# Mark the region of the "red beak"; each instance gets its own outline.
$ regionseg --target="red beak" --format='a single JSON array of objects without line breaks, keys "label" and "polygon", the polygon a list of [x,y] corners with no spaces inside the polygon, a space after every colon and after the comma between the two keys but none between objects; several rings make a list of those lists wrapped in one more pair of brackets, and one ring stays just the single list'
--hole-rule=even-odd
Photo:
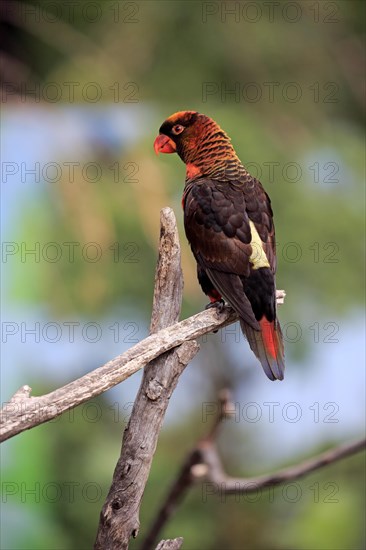
[{"label": "red beak", "polygon": [[156,154],[163,153],[175,153],[176,151],[176,146],[173,140],[167,136],[162,134],[159,134],[156,138],[154,142],[154,149],[156,153]]}]

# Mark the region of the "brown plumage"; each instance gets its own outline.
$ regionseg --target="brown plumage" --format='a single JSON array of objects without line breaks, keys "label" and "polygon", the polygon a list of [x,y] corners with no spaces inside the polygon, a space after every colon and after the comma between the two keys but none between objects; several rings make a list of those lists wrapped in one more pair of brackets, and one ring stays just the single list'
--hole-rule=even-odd
[{"label": "brown plumage", "polygon": [[276,299],[275,278],[276,266],[275,233],[270,200],[259,181],[248,173],[237,156],[229,138],[216,122],[206,116],[193,111],[183,111],[170,116],[161,126],[154,145],[156,152],[172,153],[177,152],[187,167],[183,200],[185,232],[197,262],[197,271],[200,285],[213,304],[219,303],[222,295],[238,314],[243,332],[247,338],[252,350],[260,361],[270,380],[283,379],[284,367],[284,350],[280,326],[276,316]]}]

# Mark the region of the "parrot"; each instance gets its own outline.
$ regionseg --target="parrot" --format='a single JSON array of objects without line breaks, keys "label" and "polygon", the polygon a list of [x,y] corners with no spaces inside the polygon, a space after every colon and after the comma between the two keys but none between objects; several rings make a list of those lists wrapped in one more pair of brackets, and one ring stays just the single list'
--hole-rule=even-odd
[{"label": "parrot", "polygon": [[207,307],[216,307],[221,311],[226,301],[239,316],[240,325],[251,349],[261,364],[265,373],[270,380],[283,380],[285,367],[283,338],[276,312],[276,255],[275,232],[271,202],[260,181],[249,174],[237,155],[229,137],[213,119],[196,111],[179,111],[168,117],[159,128],[159,133],[154,142],[155,153],[177,153],[186,166],[186,176],[182,200],[185,233],[197,265],[198,282],[210,301]]}]

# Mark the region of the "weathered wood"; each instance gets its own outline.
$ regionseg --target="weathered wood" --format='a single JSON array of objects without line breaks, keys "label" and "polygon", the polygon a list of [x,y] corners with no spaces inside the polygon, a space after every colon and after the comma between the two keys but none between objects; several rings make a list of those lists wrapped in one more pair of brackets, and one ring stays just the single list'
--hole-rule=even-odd
[{"label": "weathered wood", "polygon": [[0,441],[4,441],[24,431],[46,422],[104,392],[125,380],[153,360],[171,349],[236,321],[237,317],[230,308],[226,308],[219,316],[216,311],[211,308],[149,336],[122,354],[100,367],[78,379],[50,393],[37,397],[30,397],[31,388],[27,385],[20,388],[8,402],[4,403],[0,416]]},{"label": "weathered wood", "polygon": [[[214,309],[205,310],[182,321],[149,336],[122,354],[80,378],[60,388],[42,396],[31,396],[31,387],[27,385],[22,386],[9,401],[4,403],[0,413],[0,443],[26,430],[30,429],[48,421],[104,392],[125,380],[157,357],[187,341],[193,340],[231,324],[238,320],[236,313],[229,307],[225,307],[220,314]],[[280,290],[277,293],[277,304],[283,303],[285,292]],[[170,309],[165,305],[165,309]]]},{"label": "weathered wood", "polygon": [[[121,453],[114,472],[112,484],[101,513],[95,548],[99,550],[127,549],[131,536],[136,537],[139,530],[139,514],[140,504],[147,481],[158,438],[170,397],[184,368],[198,351],[198,344],[194,341],[184,343],[179,347],[163,354],[145,367],[140,389],[135,400],[129,423],[124,433]],[[178,320],[180,313],[182,298],[183,281],[180,262],[180,248],[174,215],[170,209],[163,209],[161,217],[161,231],[158,263],[156,272],[153,308],[150,331],[154,332],[165,328]],[[179,548],[176,543],[161,548]]]},{"label": "weathered wood", "polygon": [[183,543],[183,539],[184,538],[181,537],[174,539],[169,539],[160,541],[160,542],[156,548],[156,550],[179,550],[181,547]]}]

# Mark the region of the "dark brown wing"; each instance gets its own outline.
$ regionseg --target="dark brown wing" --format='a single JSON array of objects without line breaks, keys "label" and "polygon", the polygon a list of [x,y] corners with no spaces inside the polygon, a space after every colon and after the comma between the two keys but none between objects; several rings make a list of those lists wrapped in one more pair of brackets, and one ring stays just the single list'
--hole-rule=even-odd
[{"label": "dark brown wing", "polygon": [[[223,182],[207,179],[201,179],[194,182],[186,189],[184,201],[184,220],[186,234],[197,261],[207,273],[215,287],[229,302],[242,318],[246,322],[256,330],[259,330],[259,325],[255,317],[250,303],[244,291],[242,278],[248,278],[251,273],[251,265],[250,258],[253,250],[251,244],[252,236],[250,224],[251,218],[261,238],[266,237],[268,242],[272,227],[272,212],[266,201],[266,196],[261,185],[258,189],[257,209],[254,208],[255,190],[248,189],[248,196],[252,210],[248,214],[254,214],[256,219],[248,216],[246,200],[245,185],[239,182]],[[258,210],[263,210],[263,215],[259,224]],[[268,257],[271,268],[273,264]]]},{"label": "dark brown wing", "polygon": [[184,209],[184,219],[186,234],[195,255],[201,256],[206,268],[210,268],[242,276],[249,276],[249,260],[252,250],[250,245],[251,237],[250,227],[243,193],[241,189],[227,184],[205,179],[199,180],[192,184],[185,194]]},{"label": "dark brown wing", "polygon": [[243,186],[243,190],[245,199],[246,209],[249,219],[253,221],[259,234],[263,243],[264,250],[269,261],[272,272],[276,273],[276,255],[275,232],[273,221],[273,214],[270,199],[259,181],[248,174],[248,176]]}]

